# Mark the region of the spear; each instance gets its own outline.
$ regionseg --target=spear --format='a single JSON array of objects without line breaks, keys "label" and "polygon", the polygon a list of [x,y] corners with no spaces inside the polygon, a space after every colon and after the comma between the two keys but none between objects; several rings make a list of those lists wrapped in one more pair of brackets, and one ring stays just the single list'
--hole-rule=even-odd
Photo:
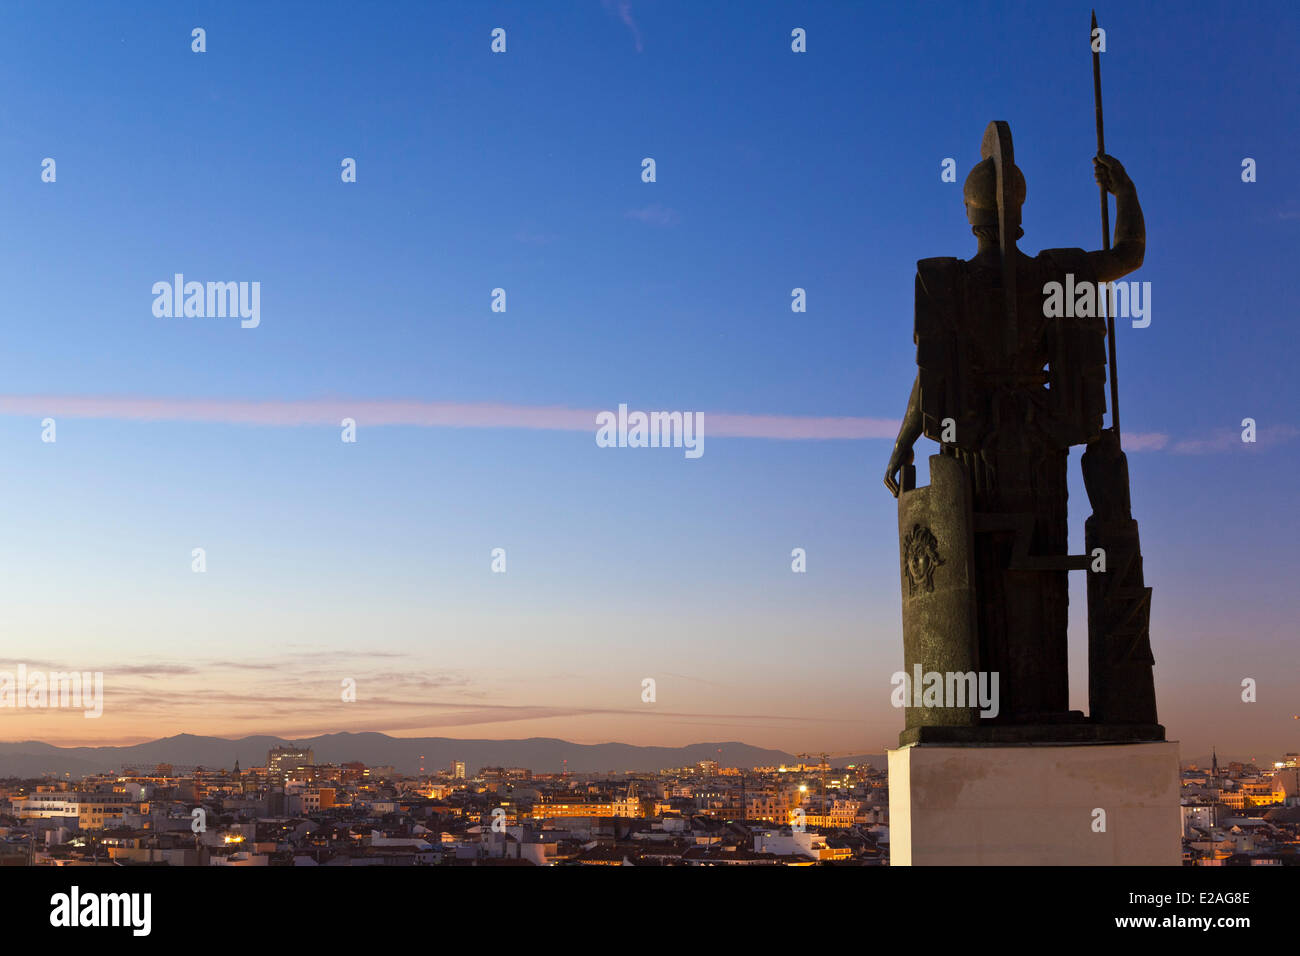
[{"label": "spear", "polygon": [[[1096,42],[1098,29],[1096,15],[1093,9],[1091,20],[1090,42],[1092,57],[1098,158],[1105,154],[1100,68],[1100,51]],[[1111,424],[1118,446],[1120,438],[1120,429],[1116,340],[1116,329],[1113,315],[1106,315],[1111,399]],[[1103,250],[1109,251],[1111,247],[1108,195],[1105,185],[1099,184],[1103,243]],[[1106,312],[1106,297],[1099,294],[1100,306],[1104,315]]]}]

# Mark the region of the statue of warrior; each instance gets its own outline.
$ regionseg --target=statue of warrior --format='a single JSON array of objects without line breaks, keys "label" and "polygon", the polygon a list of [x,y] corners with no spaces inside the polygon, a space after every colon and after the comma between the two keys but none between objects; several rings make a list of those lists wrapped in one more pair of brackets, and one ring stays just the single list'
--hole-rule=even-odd
[{"label": "statue of warrior", "polygon": [[[905,650],[909,668],[998,673],[1000,702],[990,723],[1019,725],[1081,723],[1084,716],[1069,710],[1067,660],[1068,570],[1089,569],[1091,722],[1152,726],[1156,722],[1148,632],[1149,590],[1142,586],[1136,527],[1129,514],[1127,466],[1114,431],[1105,428],[1106,322],[1095,293],[1064,313],[1045,307],[1048,283],[1076,290],[1121,278],[1143,264],[1146,229],[1136,190],[1120,161],[1103,153],[1094,158],[1095,180],[1116,198],[1116,226],[1113,250],[1049,249],[1032,258],[1016,248],[1027,184],[1015,161],[1008,124],[994,121],[985,132],[982,157],[964,182],[965,210],[978,244],[973,259],[934,258],[918,261],[915,285],[915,331],[918,371],[884,482],[900,500]],[[1094,513],[1088,525],[1089,555],[1067,555],[1067,461],[1071,445],[1085,445],[1084,476]],[[940,454],[931,458],[931,487],[914,490],[913,444],[922,434],[940,443]],[[981,723],[970,711],[938,716],[937,709],[918,710],[908,725]],[[1104,552],[1105,572],[1093,568],[1094,543]],[[932,497],[909,511],[908,498],[924,492]]]}]

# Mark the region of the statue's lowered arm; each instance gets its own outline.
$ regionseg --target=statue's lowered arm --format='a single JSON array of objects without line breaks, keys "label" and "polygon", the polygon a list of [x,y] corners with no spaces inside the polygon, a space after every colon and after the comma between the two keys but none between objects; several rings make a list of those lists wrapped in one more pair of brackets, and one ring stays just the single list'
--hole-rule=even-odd
[{"label": "statue's lowered arm", "polygon": [[884,482],[896,498],[900,492],[899,475],[904,465],[909,465],[914,461],[913,446],[922,433],[923,423],[919,402],[920,380],[919,374],[913,385],[901,427],[888,464]]}]

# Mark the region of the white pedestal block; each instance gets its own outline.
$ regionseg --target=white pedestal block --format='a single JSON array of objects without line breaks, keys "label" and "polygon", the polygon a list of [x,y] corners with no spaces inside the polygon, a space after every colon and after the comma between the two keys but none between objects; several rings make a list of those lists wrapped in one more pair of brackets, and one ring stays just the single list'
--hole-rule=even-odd
[{"label": "white pedestal block", "polygon": [[888,752],[891,865],[1181,865],[1179,752],[1177,741],[1123,744],[947,745],[912,745]]}]

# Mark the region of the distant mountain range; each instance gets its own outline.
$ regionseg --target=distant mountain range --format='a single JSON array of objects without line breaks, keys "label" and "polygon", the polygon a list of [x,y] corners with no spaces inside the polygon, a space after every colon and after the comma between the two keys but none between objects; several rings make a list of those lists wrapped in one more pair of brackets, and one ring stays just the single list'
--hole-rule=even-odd
[{"label": "distant mountain range", "polygon": [[[441,737],[398,738],[379,733],[338,733],[294,740],[265,736],[251,736],[236,740],[183,734],[125,747],[59,747],[38,741],[0,742],[0,777],[37,777],[48,773],[75,778],[91,773],[116,772],[127,766],[145,770],[159,763],[230,770],[237,760],[243,768],[265,765],[268,751],[275,746],[293,745],[312,748],[317,763],[362,762],[371,766],[391,766],[401,773],[435,772],[448,768],[453,761],[464,761],[469,775],[486,766],[525,767],[537,772],[600,772],[649,771],[688,766],[703,760],[719,760],[722,766],[745,768],[799,763],[797,755],[735,742],[698,743],[680,747],[648,747],[614,743],[584,745],[553,738],[532,738],[512,740],[472,739],[465,740]],[[867,763],[884,768],[883,754],[834,758],[833,766]]]}]

